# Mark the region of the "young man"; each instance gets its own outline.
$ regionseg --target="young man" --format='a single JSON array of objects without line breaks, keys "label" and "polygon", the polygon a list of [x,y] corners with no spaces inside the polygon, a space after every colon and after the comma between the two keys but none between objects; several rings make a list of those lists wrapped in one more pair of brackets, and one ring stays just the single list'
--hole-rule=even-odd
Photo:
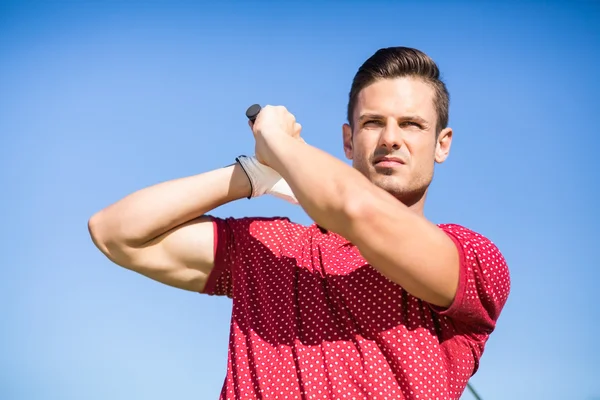
[{"label": "young man", "polygon": [[[226,295],[233,299],[228,366],[221,399],[285,398],[338,399],[458,399],[477,368],[486,342],[507,299],[510,288],[509,270],[498,248],[484,236],[456,224],[435,225],[424,218],[423,209],[435,164],[443,162],[449,154],[453,133],[448,124],[448,94],[433,60],[416,49],[398,47],[381,49],[365,62],[353,80],[348,107],[348,124],[343,125],[343,146],[353,168],[304,142],[294,116],[282,107],[265,107],[251,126],[256,142],[255,157],[242,157],[232,166],[152,186],[132,194],[94,215],[88,223],[94,243],[113,262],[170,286],[213,295]],[[297,225],[284,218],[213,218],[206,213],[230,201],[269,193],[298,202],[316,223],[310,226]]]}]

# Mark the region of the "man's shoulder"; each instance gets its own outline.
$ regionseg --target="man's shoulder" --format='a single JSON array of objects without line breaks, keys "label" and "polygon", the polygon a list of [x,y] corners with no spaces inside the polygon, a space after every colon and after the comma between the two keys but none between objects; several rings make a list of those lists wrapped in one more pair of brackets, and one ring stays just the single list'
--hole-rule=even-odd
[{"label": "man's shoulder", "polygon": [[308,228],[308,226],[299,223],[292,220],[286,216],[276,216],[248,216],[236,217],[232,216],[224,217],[215,217],[217,218],[229,222],[244,224],[249,225],[249,224],[264,225],[283,225],[293,227],[297,227]]},{"label": "man's shoulder", "polygon": [[493,245],[492,240],[482,233],[473,229],[457,223],[440,223],[436,225],[445,232],[450,235],[461,241],[468,241],[474,243],[485,243]]},{"label": "man's shoulder", "polygon": [[454,223],[444,223],[437,226],[448,234],[457,245],[462,257],[479,263],[496,267],[508,270],[507,261],[504,256],[498,245],[492,241],[489,237],[473,229],[468,228],[462,225]]},{"label": "man's shoulder", "polygon": [[256,250],[256,249],[269,250],[265,253],[271,253],[283,256],[291,257],[297,254],[299,248],[303,246],[305,243],[310,242],[309,237],[312,235],[310,227],[297,222],[293,221],[288,217],[282,216],[247,216],[238,218],[233,217],[225,218],[224,221],[230,228],[233,235],[240,246]]},{"label": "man's shoulder", "polygon": [[249,216],[235,217],[231,216],[225,217],[218,217],[212,216],[213,221],[219,225],[225,225],[235,233],[247,232],[253,236],[278,235],[288,236],[290,235],[295,236],[306,232],[311,228],[298,222],[292,221],[289,217],[283,216]]},{"label": "man's shoulder", "polygon": [[444,223],[438,225],[457,245],[462,253],[470,253],[479,258],[493,259],[504,264],[507,262],[504,256],[498,245],[489,237],[480,232],[456,223]]}]

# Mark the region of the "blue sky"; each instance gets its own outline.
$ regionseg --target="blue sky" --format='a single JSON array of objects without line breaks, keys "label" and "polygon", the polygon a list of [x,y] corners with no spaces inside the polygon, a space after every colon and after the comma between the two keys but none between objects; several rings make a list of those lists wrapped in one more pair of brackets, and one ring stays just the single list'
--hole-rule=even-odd
[{"label": "blue sky", "polygon": [[[600,317],[595,295],[600,277],[597,195],[600,184],[595,160],[600,86],[600,5],[596,2],[481,2],[423,2],[418,5],[387,2],[232,2],[211,3],[181,2],[2,2],[0,8],[0,203],[3,228],[0,234],[0,316],[0,398],[10,400],[217,399],[225,372],[231,303],[228,299],[210,298],[164,286],[113,265],[95,249],[87,233],[87,220],[95,211],[144,186],[230,164],[237,155],[253,152],[253,139],[243,113],[250,103],[283,104],[299,118],[306,141],[343,159],[341,131],[351,79],[359,65],[379,47],[402,45],[420,48],[436,59],[451,93],[450,125],[455,129],[450,160],[438,167],[425,213],[434,222],[457,222],[491,237],[504,253],[512,272],[512,294],[482,359],[481,369],[471,381],[485,399],[600,399],[600,346],[597,339]],[[285,215],[300,223],[311,223],[302,210],[272,197],[232,203],[213,212],[217,216]]]}]

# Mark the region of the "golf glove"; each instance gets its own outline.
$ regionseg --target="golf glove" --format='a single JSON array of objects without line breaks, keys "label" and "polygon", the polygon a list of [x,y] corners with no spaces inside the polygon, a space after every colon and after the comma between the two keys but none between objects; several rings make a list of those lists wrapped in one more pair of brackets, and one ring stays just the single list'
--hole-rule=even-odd
[{"label": "golf glove", "polygon": [[259,162],[255,156],[250,156],[241,155],[235,159],[240,165],[248,177],[251,184],[251,194],[248,198],[258,197],[265,194],[269,194],[294,204],[299,204],[293,192],[285,180],[273,169]]}]

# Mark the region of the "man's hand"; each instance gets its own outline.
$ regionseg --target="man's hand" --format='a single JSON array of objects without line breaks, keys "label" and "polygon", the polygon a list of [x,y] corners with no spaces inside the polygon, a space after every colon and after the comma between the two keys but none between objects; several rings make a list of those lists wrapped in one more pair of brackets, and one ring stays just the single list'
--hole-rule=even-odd
[{"label": "man's hand", "polygon": [[277,172],[268,166],[262,163],[255,157],[250,157],[242,155],[236,158],[236,160],[244,170],[251,184],[251,192],[249,198],[258,197],[265,194],[269,194],[294,204],[298,204],[296,197],[287,183]]},{"label": "man's hand", "polygon": [[253,132],[256,142],[254,157],[240,156],[236,160],[242,167],[252,186],[250,197],[258,197],[266,194],[270,194],[294,204],[298,204],[296,197],[287,183],[280,174],[269,166],[268,159],[269,146],[279,138],[293,138],[305,142],[300,137],[301,125],[296,122],[294,116],[283,107],[265,106],[254,121],[247,121]]},{"label": "man's hand", "polygon": [[302,128],[300,124],[296,122],[295,116],[282,106],[265,106],[258,115],[254,123],[250,122],[249,123],[254,135],[256,142],[255,151],[255,155],[259,162],[270,167],[269,160],[269,153],[268,148],[274,141],[287,136],[303,141],[300,135]]}]

